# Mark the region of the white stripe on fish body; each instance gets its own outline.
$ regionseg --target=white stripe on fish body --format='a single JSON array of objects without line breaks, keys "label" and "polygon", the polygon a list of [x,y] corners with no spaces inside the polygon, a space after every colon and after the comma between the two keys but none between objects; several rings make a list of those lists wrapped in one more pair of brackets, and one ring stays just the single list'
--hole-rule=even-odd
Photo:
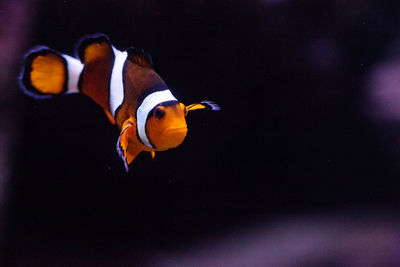
[{"label": "white stripe on fish body", "polygon": [[79,60],[70,56],[63,54],[62,53],[62,57],[66,60],[67,64],[68,79],[67,90],[66,94],[75,93],[79,93],[78,82],[79,84],[79,78],[84,66]]},{"label": "white stripe on fish body", "polygon": [[154,148],[150,142],[147,136],[146,131],[146,122],[149,112],[156,106],[161,103],[168,101],[177,101],[177,100],[168,89],[161,91],[157,91],[148,95],[137,109],[136,115],[137,119],[137,128],[140,140],[148,147]]},{"label": "white stripe on fish body", "polygon": [[109,97],[110,111],[113,117],[115,116],[115,113],[118,107],[122,104],[124,96],[123,79],[123,67],[127,57],[127,52],[122,52],[118,50],[113,46],[112,47],[115,56],[114,65],[112,71],[110,83],[110,93]]}]

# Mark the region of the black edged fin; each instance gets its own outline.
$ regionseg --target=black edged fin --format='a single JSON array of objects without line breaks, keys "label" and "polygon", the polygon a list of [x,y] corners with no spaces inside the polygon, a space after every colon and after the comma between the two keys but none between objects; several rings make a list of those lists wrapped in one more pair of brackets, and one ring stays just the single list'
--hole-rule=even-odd
[{"label": "black edged fin", "polygon": [[86,36],[80,40],[78,48],[78,54],[81,61],[84,65],[83,70],[79,78],[78,87],[80,92],[88,96],[104,109],[106,112],[109,111],[110,98],[110,80],[113,69],[115,57],[114,50],[107,36],[103,34],[96,34],[92,35]]},{"label": "black edged fin", "polygon": [[111,43],[107,35],[106,35],[102,33],[95,33],[97,34],[93,34],[87,35],[81,38],[77,43],[77,52],[78,56],[82,63],[88,62],[92,60],[96,59],[99,54],[102,53],[101,49],[105,47],[111,49]]},{"label": "black edged fin", "polygon": [[118,153],[122,160],[123,160],[125,168],[128,173],[129,169],[129,165],[136,157],[141,151],[139,149],[132,145],[129,146],[130,143],[128,137],[133,132],[129,133],[129,131],[135,131],[136,131],[131,119],[129,119],[124,122],[121,133],[118,139],[116,147]]},{"label": "black edged fin", "polygon": [[20,85],[24,93],[35,98],[49,98],[49,97],[67,92],[68,88],[68,70],[67,63],[63,56],[56,51],[45,46],[36,46],[26,53],[23,60],[23,65],[19,79]]},{"label": "black edged fin", "polygon": [[153,64],[152,59],[150,54],[146,52],[142,49],[139,49],[135,47],[131,47],[127,49],[128,57],[129,60],[133,63],[137,65],[142,67],[153,68]]},{"label": "black edged fin", "polygon": [[128,173],[129,169],[129,168],[126,157],[127,150],[123,147],[121,140],[122,136],[123,136],[124,132],[122,132],[117,141],[117,142],[116,146],[117,152],[119,156],[122,160],[124,164],[125,169]]},{"label": "black edged fin", "polygon": [[203,109],[217,111],[221,109],[220,106],[212,101],[206,100],[196,103],[186,106],[187,111],[191,111],[201,109]]},{"label": "black edged fin", "polygon": [[219,105],[212,101],[206,100],[202,101],[201,100],[200,104],[204,105],[206,110],[210,110],[217,111],[221,109]]}]

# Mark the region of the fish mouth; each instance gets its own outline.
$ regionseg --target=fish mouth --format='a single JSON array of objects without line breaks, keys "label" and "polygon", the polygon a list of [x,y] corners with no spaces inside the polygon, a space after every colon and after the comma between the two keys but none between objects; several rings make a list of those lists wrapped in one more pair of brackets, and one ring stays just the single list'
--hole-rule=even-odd
[{"label": "fish mouth", "polygon": [[170,127],[165,130],[164,131],[158,145],[156,143],[156,147],[161,151],[169,149],[174,148],[181,144],[185,138],[187,133],[187,126],[181,126],[177,127]]},{"label": "fish mouth", "polygon": [[185,133],[186,135],[187,130],[187,126],[182,126],[180,127],[171,127],[167,129],[164,131],[164,135],[169,135],[180,134]]}]

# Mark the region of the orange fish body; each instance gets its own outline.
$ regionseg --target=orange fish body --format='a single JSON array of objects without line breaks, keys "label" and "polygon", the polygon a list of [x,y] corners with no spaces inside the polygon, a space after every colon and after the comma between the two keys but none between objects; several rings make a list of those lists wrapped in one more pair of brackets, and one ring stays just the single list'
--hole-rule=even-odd
[{"label": "orange fish body", "polygon": [[35,47],[26,54],[21,75],[21,86],[26,94],[38,98],[47,98],[55,95],[75,93],[83,93],[95,101],[104,111],[111,123],[115,124],[121,132],[117,144],[117,150],[127,170],[129,165],[141,151],[149,151],[154,159],[155,151],[162,151],[179,146],[185,138],[187,133],[186,116],[189,111],[198,109],[219,110],[219,106],[211,101],[204,101],[187,106],[177,100],[159,75],[154,71],[151,56],[142,50],[132,47],[123,52],[116,49],[104,33],[88,36],[81,40],[78,49],[79,59],[60,53],[44,46]]}]

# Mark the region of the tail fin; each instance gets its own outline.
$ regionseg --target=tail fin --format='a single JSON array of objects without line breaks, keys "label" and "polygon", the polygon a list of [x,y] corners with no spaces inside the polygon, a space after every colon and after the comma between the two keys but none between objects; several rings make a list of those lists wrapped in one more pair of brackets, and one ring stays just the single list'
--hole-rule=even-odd
[{"label": "tail fin", "polygon": [[83,68],[83,65],[79,60],[67,55],[61,54],[45,46],[39,46],[30,50],[26,55],[24,59],[24,64],[20,79],[21,86],[26,94],[38,98],[45,98],[60,94],[75,93],[79,93],[78,84],[80,74]]}]

